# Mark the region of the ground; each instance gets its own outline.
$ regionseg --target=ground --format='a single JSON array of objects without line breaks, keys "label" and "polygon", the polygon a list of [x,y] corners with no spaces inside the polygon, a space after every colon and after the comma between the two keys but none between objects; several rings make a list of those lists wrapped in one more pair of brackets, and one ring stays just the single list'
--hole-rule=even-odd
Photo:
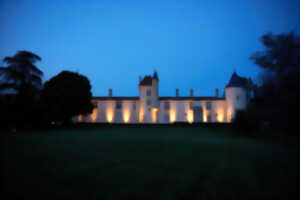
[{"label": "ground", "polygon": [[4,194],[7,199],[141,199],[173,200],[198,199],[288,199],[294,194],[299,196],[296,186],[299,179],[299,162],[300,148],[294,145],[286,145],[266,139],[241,136],[229,128],[197,127],[165,126],[115,126],[110,127],[84,128],[47,131],[21,132],[2,135],[2,150],[3,167],[1,171],[4,182]]}]

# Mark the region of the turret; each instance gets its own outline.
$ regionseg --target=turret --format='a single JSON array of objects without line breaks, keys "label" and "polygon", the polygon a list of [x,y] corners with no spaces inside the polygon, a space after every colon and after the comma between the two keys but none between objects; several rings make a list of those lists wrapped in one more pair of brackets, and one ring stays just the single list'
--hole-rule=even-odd
[{"label": "turret", "polygon": [[235,71],[232,75],[230,80],[225,89],[225,93],[227,105],[227,121],[230,122],[234,119],[237,110],[245,110],[247,107],[248,102],[247,91],[246,86],[247,88],[247,79],[246,79],[242,77],[238,76],[236,72]]},{"label": "turret", "polygon": [[153,76],[146,76],[141,80],[139,84],[140,94],[140,103],[139,116],[139,120],[140,122],[149,123],[156,122],[157,120],[158,111],[159,107],[158,84],[159,80],[158,77],[157,72],[154,72]]}]

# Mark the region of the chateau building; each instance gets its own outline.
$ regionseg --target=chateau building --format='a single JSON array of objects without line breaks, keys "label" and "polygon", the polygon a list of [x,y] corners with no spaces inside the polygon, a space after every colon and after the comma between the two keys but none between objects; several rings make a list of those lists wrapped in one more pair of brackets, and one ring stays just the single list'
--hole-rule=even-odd
[{"label": "chateau building", "polygon": [[231,122],[235,115],[237,110],[245,110],[249,101],[249,96],[247,88],[247,79],[238,76],[236,72],[233,73],[228,84],[225,87],[225,97],[219,97],[218,90],[216,88],[216,95],[207,97],[199,96],[194,96],[192,88],[189,96],[179,96],[179,90],[176,88],[176,96],[170,97],[159,97],[159,79],[156,71],[152,76],[145,76],[139,83],[139,96],[135,97],[123,97],[113,96],[111,88],[109,92],[108,96],[97,97],[93,97],[92,102],[96,105],[95,108],[91,114],[83,116],[81,115],[77,117],[77,122],[89,122],[112,123],[162,123],[185,122],[193,123],[194,122],[218,122],[222,123],[227,122]]}]

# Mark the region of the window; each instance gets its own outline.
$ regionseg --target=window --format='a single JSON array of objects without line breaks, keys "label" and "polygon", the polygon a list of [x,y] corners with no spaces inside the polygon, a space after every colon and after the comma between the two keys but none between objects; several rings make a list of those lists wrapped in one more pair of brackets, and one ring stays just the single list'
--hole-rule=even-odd
[{"label": "window", "polygon": [[148,106],[151,105],[152,101],[149,99],[148,98],[147,103]]},{"label": "window", "polygon": [[210,102],[206,102],[206,108],[207,110],[211,110],[212,108],[212,103]]},{"label": "window", "polygon": [[171,109],[170,108],[170,102],[165,102],[164,104],[164,108],[167,110]]},{"label": "window", "polygon": [[146,92],[146,96],[151,96],[151,89],[147,89]]},{"label": "window", "polygon": [[167,122],[169,122],[170,118],[168,113],[165,113],[164,116],[164,120]]},{"label": "window", "polygon": [[193,109],[194,105],[194,103],[192,102],[189,103],[189,108],[192,109]]},{"label": "window", "polygon": [[133,110],[136,110],[136,102],[133,102],[132,107]]},{"label": "window", "polygon": [[212,122],[212,118],[210,114],[207,116],[207,122]]},{"label": "window", "polygon": [[241,96],[236,96],[237,101],[239,101],[240,97]]},{"label": "window", "polygon": [[116,109],[122,109],[122,102],[118,101],[116,103]]}]

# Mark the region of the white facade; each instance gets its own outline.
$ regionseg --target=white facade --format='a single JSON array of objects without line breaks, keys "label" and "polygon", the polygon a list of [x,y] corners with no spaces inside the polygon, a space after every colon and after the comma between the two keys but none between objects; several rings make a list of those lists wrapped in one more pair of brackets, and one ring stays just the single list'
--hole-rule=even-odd
[{"label": "white facade", "polygon": [[192,123],[203,122],[216,122],[225,123],[231,122],[235,115],[236,111],[246,109],[248,101],[246,88],[241,85],[242,78],[235,73],[232,76],[230,81],[225,90],[225,97],[212,96],[212,97],[183,96],[167,97],[159,97],[159,82],[156,71],[153,76],[145,76],[143,80],[140,81],[139,88],[139,97],[113,97],[110,90],[110,96],[104,97],[95,97],[91,100],[96,106],[94,110],[90,115],[80,116],[77,117],[77,122],[119,123],[163,123],[186,122]]}]

